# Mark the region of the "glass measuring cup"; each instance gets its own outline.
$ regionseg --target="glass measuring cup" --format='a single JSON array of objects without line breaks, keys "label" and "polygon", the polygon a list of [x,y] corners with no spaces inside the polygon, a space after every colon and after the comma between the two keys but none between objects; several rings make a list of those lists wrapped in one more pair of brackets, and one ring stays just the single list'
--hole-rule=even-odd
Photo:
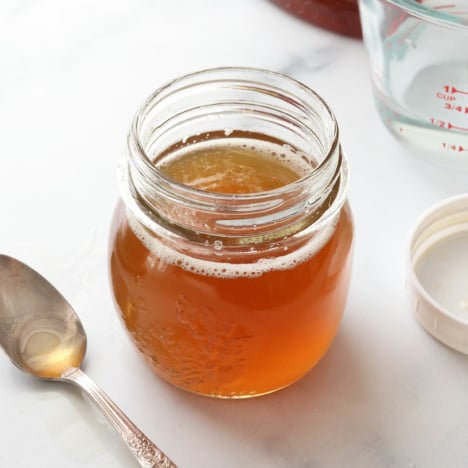
[{"label": "glass measuring cup", "polygon": [[359,0],[360,11],[364,40],[369,57],[374,95],[379,115],[384,123],[393,135],[419,152],[468,167],[468,0],[419,0]]}]

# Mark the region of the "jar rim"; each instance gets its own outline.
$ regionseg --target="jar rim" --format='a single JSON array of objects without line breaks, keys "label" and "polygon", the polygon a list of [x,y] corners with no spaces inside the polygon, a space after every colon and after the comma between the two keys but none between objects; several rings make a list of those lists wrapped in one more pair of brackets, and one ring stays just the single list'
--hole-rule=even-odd
[{"label": "jar rim", "polygon": [[[226,238],[248,238],[253,241],[283,235],[304,229],[304,225],[318,227],[336,215],[345,202],[348,182],[348,168],[339,143],[338,125],[332,111],[318,94],[302,83],[283,74],[257,68],[239,67],[222,67],[203,70],[179,77],[158,89],[146,99],[136,114],[128,138],[128,159],[121,173],[124,200],[127,206],[151,231],[163,226],[174,233],[195,232],[199,236],[220,236]],[[297,161],[302,157],[307,173],[296,180],[271,190],[239,194],[212,192],[191,187],[168,176],[158,168],[157,162],[178,150],[177,146],[185,148],[201,141],[187,141],[180,135],[209,135],[208,141],[216,141],[221,132],[229,138],[225,125],[234,122],[234,131],[247,134],[249,139],[264,135],[288,146]]]},{"label": "jar rim", "polygon": [[[269,198],[274,194],[279,195],[298,188],[303,185],[307,185],[322,175],[330,165],[334,155],[339,149],[339,131],[336,119],[330,108],[320,95],[301,82],[285,74],[261,68],[247,67],[226,66],[222,67],[207,68],[180,76],[168,82],[157,89],[145,100],[136,113],[132,123],[129,138],[129,144],[135,148],[140,156],[139,160],[144,166],[144,170],[161,180],[166,185],[177,186],[178,191],[185,197],[195,196],[219,204],[225,202],[231,204],[234,198],[240,204],[249,204],[253,202],[260,202]],[[235,194],[212,192],[195,188],[179,182],[168,176],[155,165],[147,154],[139,138],[142,121],[148,109],[158,103],[158,98],[163,99],[178,90],[180,85],[201,78],[210,73],[225,73],[231,75],[237,73],[249,73],[277,79],[288,83],[315,100],[320,104],[330,120],[333,130],[326,156],[309,173],[290,183],[272,190],[249,193]],[[248,80],[240,78],[236,80],[228,77],[222,80],[209,80],[215,82],[225,81],[230,83],[237,82],[244,82]],[[258,84],[264,85],[269,84],[259,80]]]}]

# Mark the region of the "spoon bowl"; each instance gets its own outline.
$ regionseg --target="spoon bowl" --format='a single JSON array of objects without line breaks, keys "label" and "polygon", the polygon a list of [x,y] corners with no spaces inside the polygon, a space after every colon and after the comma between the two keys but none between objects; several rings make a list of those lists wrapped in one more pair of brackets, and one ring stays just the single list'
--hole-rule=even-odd
[{"label": "spoon bowl", "polygon": [[85,354],[87,340],[85,331],[77,315],[70,305],[56,289],[38,273],[22,263],[4,255],[0,255],[0,344],[15,365],[22,370],[41,378],[59,378],[66,369],[80,366]]},{"label": "spoon bowl", "polygon": [[0,255],[0,345],[13,363],[20,369],[39,378],[69,382],[84,390],[109,421],[126,443],[142,467],[176,468],[175,464],[128,419],[109,397],[79,369],[85,355],[87,340],[85,331],[77,314],[56,288],[37,272],[22,262],[6,255]]}]

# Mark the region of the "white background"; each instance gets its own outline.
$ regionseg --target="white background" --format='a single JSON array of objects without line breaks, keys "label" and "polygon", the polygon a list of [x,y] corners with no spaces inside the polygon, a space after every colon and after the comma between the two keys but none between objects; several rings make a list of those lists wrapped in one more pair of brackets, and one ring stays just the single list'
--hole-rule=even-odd
[{"label": "white background", "polygon": [[[84,369],[180,467],[301,467],[468,467],[468,358],[439,344],[416,323],[405,300],[406,243],[412,225],[425,209],[445,197],[468,191],[468,175],[427,164],[399,145],[378,120],[371,95],[365,51],[360,41],[340,37],[297,20],[265,0],[214,1],[99,0],[1,0],[0,9],[0,252],[25,260],[51,280],[77,310],[87,331],[89,344]],[[350,199],[356,222],[355,261],[350,295],[344,321],[333,347],[317,367],[300,382],[274,395],[246,401],[214,400],[185,393],[159,380],[143,363],[126,336],[112,302],[107,273],[107,239],[110,219],[117,197],[116,167],[121,157],[129,124],[137,107],[153,90],[176,76],[199,69],[225,65],[255,66],[287,73],[312,87],[330,104],[339,122],[342,144],[351,165]],[[64,384],[39,381],[20,372],[0,355],[0,467],[96,468],[137,466],[117,436],[80,392]]]}]

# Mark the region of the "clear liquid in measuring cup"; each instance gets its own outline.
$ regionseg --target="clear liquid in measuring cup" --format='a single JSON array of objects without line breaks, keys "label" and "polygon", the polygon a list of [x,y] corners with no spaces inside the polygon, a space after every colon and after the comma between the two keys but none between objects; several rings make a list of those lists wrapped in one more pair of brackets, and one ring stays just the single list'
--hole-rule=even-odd
[{"label": "clear liquid in measuring cup", "polygon": [[378,0],[360,0],[360,7],[366,45],[369,54],[375,98],[380,117],[391,133],[401,141],[426,156],[436,156],[437,161],[448,161],[460,167],[468,167],[468,46],[468,0],[447,3],[437,0],[423,0],[414,4],[424,9],[425,13],[411,11],[412,2],[382,2]]},{"label": "clear liquid in measuring cup", "polygon": [[389,129],[400,139],[427,152],[441,154],[450,157],[466,159],[468,165],[468,72],[465,66],[457,63],[445,63],[437,65],[431,65],[418,72],[406,89],[399,90],[395,97],[395,103],[388,99],[377,98],[379,111],[382,119]]}]

